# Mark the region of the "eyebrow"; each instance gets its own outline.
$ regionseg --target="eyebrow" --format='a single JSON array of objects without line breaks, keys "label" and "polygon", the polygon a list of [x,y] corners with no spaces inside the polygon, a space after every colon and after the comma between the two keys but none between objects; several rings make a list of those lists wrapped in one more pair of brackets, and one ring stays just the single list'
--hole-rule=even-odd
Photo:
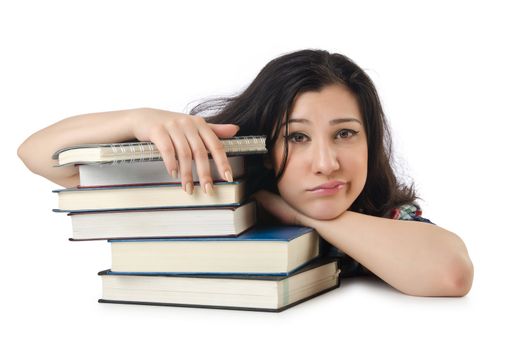
[{"label": "eyebrow", "polygon": [[[330,120],[328,124],[333,125],[348,122],[356,122],[360,124],[361,126],[361,121],[355,118],[335,118],[337,119]],[[288,123],[296,123],[311,124],[311,123],[308,119],[302,118],[293,118],[288,121]],[[285,122],[281,123],[281,127],[285,125],[287,123]]]}]

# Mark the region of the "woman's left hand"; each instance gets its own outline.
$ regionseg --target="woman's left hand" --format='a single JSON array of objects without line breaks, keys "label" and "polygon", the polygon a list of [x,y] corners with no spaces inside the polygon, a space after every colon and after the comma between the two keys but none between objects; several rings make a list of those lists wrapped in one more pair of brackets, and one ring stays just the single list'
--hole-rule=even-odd
[{"label": "woman's left hand", "polygon": [[285,224],[292,225],[309,226],[308,222],[309,218],[295,209],[290,205],[280,196],[265,190],[261,190],[257,192],[251,197],[256,199],[259,204],[267,211],[278,219]]}]

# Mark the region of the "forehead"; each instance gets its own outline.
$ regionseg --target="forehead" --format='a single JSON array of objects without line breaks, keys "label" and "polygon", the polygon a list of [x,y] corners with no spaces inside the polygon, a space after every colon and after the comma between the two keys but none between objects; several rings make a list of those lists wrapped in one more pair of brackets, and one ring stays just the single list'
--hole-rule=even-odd
[{"label": "forehead", "polygon": [[331,85],[325,87],[319,91],[310,91],[302,93],[296,97],[292,106],[290,118],[305,119],[313,124],[337,118],[354,118],[363,121],[357,98],[348,88],[341,85]]}]

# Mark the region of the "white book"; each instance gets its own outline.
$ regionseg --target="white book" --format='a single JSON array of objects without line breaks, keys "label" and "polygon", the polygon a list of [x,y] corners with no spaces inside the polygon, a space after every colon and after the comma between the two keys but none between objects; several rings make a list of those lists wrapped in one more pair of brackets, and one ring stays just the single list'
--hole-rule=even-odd
[{"label": "white book", "polygon": [[57,189],[52,192],[58,194],[59,200],[58,209],[53,210],[57,212],[78,212],[112,210],[173,208],[216,206],[238,206],[244,199],[244,188],[245,184],[243,180],[232,182],[219,182],[214,184],[212,194],[205,194],[198,186],[191,195],[185,192],[180,183],[167,184],[122,186],[94,187]]},{"label": "white book", "polygon": [[279,312],[331,290],[340,287],[340,271],[336,261],[316,260],[292,274],[285,276],[251,275],[238,276],[230,275],[211,275],[207,276],[183,275],[116,274],[109,270],[102,271],[98,274],[102,277],[102,297],[98,302],[107,303],[193,307]]},{"label": "white book", "polygon": [[145,210],[131,210],[92,212],[70,213],[72,224],[72,240],[86,240],[132,238],[192,237],[217,236],[236,236],[253,226],[256,221],[256,203],[252,201],[237,207],[215,207]]},{"label": "white book", "polygon": [[[83,164],[78,166],[80,178],[80,187],[86,187],[110,186],[121,185],[156,184],[181,182],[181,176],[174,178],[169,175],[163,161],[139,161],[141,162],[119,163],[120,164],[105,163]],[[241,178],[244,174],[244,156],[227,157],[230,164],[234,179]],[[209,159],[209,167],[213,181],[225,181],[222,175],[218,172],[216,164],[213,159]],[[193,160],[192,167],[193,182],[198,182],[199,180],[195,162]]]}]

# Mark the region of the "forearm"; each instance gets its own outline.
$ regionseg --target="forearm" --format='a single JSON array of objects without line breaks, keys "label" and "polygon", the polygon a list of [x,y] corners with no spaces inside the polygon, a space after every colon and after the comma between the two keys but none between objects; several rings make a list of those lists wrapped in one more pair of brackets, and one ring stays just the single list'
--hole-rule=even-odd
[{"label": "forearm", "polygon": [[334,220],[323,221],[310,219],[306,224],[315,228],[323,238],[363,265],[386,282],[406,294],[422,296],[461,296],[466,294],[471,287],[473,276],[473,267],[464,244],[458,236],[438,226],[426,223],[379,218],[348,211]]},{"label": "forearm", "polygon": [[58,183],[66,183],[68,178],[73,177],[79,173],[76,167],[52,167],[55,163],[51,158],[52,154],[59,149],[65,147],[77,144],[90,143],[101,143],[122,142],[133,138],[133,134],[130,119],[132,114],[137,113],[138,110],[125,110],[81,115],[67,118],[41,130],[28,137],[19,147],[18,154],[27,167],[33,172]]}]

